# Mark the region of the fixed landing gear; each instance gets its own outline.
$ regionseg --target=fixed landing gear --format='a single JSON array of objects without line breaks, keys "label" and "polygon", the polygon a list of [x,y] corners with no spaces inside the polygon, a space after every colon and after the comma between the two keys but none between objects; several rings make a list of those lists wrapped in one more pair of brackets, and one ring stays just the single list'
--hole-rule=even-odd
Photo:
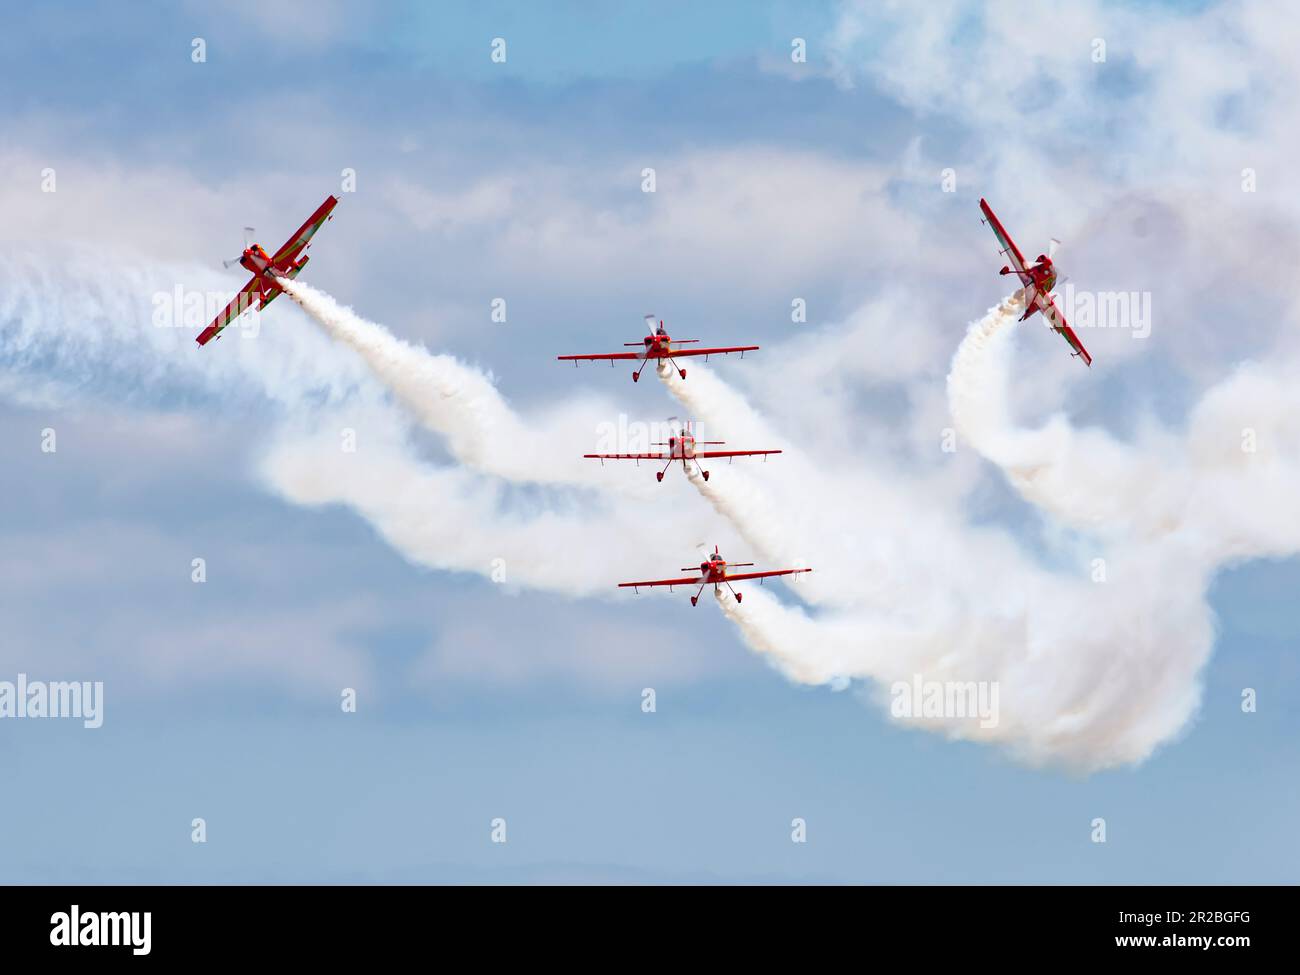
[{"label": "fixed landing gear", "polygon": [[705,470],[706,471],[702,471],[703,479],[708,482],[709,476],[709,471]]},{"label": "fixed landing gear", "polygon": [[692,596],[690,598],[692,606],[696,606],[698,602],[698,596]]},{"label": "fixed landing gear", "polygon": [[678,370],[680,378],[684,380],[686,377],[686,369],[680,369]]},{"label": "fixed landing gear", "polygon": [[664,472],[656,472],[656,478],[658,482],[662,482],[664,476]]}]

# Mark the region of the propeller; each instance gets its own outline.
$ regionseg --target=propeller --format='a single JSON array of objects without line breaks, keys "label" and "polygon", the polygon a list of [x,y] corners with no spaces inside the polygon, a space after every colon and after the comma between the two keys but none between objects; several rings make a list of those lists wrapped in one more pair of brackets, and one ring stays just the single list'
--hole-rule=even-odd
[{"label": "propeller", "polygon": [[1049,242],[1048,256],[1049,260],[1054,259],[1054,256],[1057,250],[1061,245],[1061,240],[1052,237]]},{"label": "propeller", "polygon": [[[243,231],[244,249],[247,250],[250,245],[250,237],[255,231],[254,227],[244,226]],[[241,257],[222,261],[223,268],[229,268],[239,263]]]},{"label": "propeller", "polygon": [[652,314],[648,314],[644,316],[644,321],[648,331],[651,335],[655,330],[656,324],[656,317]]}]

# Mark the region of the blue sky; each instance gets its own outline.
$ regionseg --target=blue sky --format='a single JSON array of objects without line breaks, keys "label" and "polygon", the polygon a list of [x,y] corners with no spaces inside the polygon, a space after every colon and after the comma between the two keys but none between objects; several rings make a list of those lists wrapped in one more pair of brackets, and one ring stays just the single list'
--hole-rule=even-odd
[{"label": "blue sky", "polygon": [[[147,319],[155,289],[240,285],[219,263],[237,252],[244,224],[274,246],[354,168],[358,186],[318,238],[304,278],[399,336],[482,369],[562,462],[571,441],[551,410],[657,422],[682,410],[666,390],[613,369],[560,367],[554,354],[611,349],[637,337],[646,311],[708,341],[759,341],[760,356],[712,366],[835,483],[897,483],[961,530],[949,560],[1005,548],[953,571],[968,580],[1009,565],[1045,592],[1103,547],[1116,566],[1167,567],[1136,537],[1084,532],[1025,500],[994,465],[965,449],[950,461],[931,448],[948,421],[943,381],[964,330],[1004,293],[975,201],[987,194],[1028,253],[1054,234],[1078,286],[1150,291],[1159,316],[1147,342],[1109,331],[1085,336],[1097,365],[1082,371],[1052,335],[1021,329],[1012,404],[1028,422],[1058,414],[1145,449],[1152,427],[1193,439],[1202,398],[1244,361],[1285,362],[1296,309],[1259,252],[1282,266],[1299,251],[1284,168],[1294,105],[1275,37],[1233,5],[1082,5],[1055,27],[1056,51],[1026,56],[1004,32],[1012,7],[984,15],[940,4],[922,19],[872,4],[324,4],[289,12],[245,2],[11,9],[0,44],[5,146],[0,151],[0,414],[0,598],[6,629],[0,675],[105,681],[105,723],[0,720],[0,775],[14,786],[0,809],[0,878],[7,882],[811,881],[917,883],[1294,883],[1300,619],[1289,596],[1300,582],[1291,508],[1262,506],[1279,540],[1212,560],[1202,594],[1135,570],[1114,586],[1150,590],[1148,612],[1213,626],[1212,653],[1195,674],[1200,703],[1141,760],[1092,770],[1059,760],[1024,762],[1015,743],[962,740],[893,723],[861,675],[845,690],[791,679],[752,648],[711,601],[611,595],[621,577],[675,570],[701,540],[768,561],[680,477],[635,494],[648,471],[606,467],[597,481],[528,483],[474,470],[286,299],[266,313],[263,337],[194,350],[188,330],[160,336]],[[450,474],[443,485],[492,497],[491,514],[457,527],[483,558],[440,567],[374,512],[379,489],[320,485],[322,504],[299,504],[276,464],[298,437],[333,436],[336,419]],[[590,563],[612,592],[489,580],[485,569],[515,521],[533,533],[539,512],[579,528],[553,536],[556,562]],[[879,525],[848,496],[837,538],[807,537],[807,547],[910,553],[923,521]],[[1036,610],[1108,645],[1120,599]],[[901,595],[908,608],[965,604],[972,588]],[[430,520],[462,510],[450,496],[422,498]],[[773,463],[746,469],[759,486],[789,476]],[[1020,612],[1014,577],[988,603]],[[359,688],[358,713],[340,712],[340,688]],[[489,301],[505,295],[509,323],[490,323]],[[790,323],[791,297],[807,300],[808,325]],[[790,63],[791,38],[808,40],[808,64]],[[507,818],[509,843],[490,843],[492,818]],[[1088,59],[1092,37],[1109,41],[1103,68]],[[1240,193],[1244,167],[1260,172],[1258,194]],[[192,818],[207,819],[209,842],[190,843]],[[659,174],[653,199],[638,187],[645,166]],[[808,821],[808,843],[789,841],[793,817]],[[946,166],[959,174],[955,195],[937,190]],[[190,582],[193,557],[207,559],[208,582]],[[506,64],[489,60],[492,38],[507,39]],[[1107,819],[1107,843],[1089,841],[1093,818]],[[58,452],[39,451],[44,428],[58,430]],[[1258,712],[1241,713],[1244,687],[1258,690]],[[39,192],[44,168],[58,172],[58,192]],[[641,713],[644,687],[657,689],[657,712]],[[207,62],[191,62],[192,38],[206,39]],[[773,587],[784,606],[803,605],[797,591]]]}]

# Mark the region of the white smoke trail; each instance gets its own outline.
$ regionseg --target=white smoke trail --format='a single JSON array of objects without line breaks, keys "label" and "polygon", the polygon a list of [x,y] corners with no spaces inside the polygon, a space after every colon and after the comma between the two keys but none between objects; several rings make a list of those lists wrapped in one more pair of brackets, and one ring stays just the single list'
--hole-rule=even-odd
[{"label": "white smoke trail", "polygon": [[463,464],[510,480],[557,484],[581,484],[628,490],[636,497],[648,499],[652,493],[644,481],[632,482],[604,477],[598,465],[582,459],[583,452],[591,452],[600,426],[592,418],[617,416],[612,406],[594,397],[574,394],[559,405],[533,411],[527,423],[510,407],[487,374],[446,354],[436,354],[395,337],[387,328],[363,318],[328,295],[301,282],[279,279],[286,292],[333,338],[356,351],[371,370],[424,427],[445,437],[448,447]]},{"label": "white smoke trail", "polygon": [[[813,460],[784,437],[741,395],[706,368],[695,367],[686,381],[661,362],[657,375],[690,416],[698,419],[738,449],[779,448],[784,452],[764,464],[744,461],[714,467],[707,482],[692,472],[691,483],[763,558],[786,567],[816,567],[816,572],[799,580],[797,594],[803,602],[834,606],[897,605],[910,559],[894,527],[911,519],[913,533],[947,530],[909,517],[911,503],[868,478],[849,484],[842,473]],[[843,525],[828,530],[827,515],[840,512],[862,530],[846,532]],[[856,495],[868,501],[861,511],[845,510],[845,499]]]},{"label": "white smoke trail", "polygon": [[1123,443],[1101,429],[1077,429],[1061,414],[1037,428],[1023,428],[1014,422],[1009,403],[1012,355],[1008,326],[1017,309],[1010,298],[972,326],[954,358],[948,381],[950,410],[959,433],[984,457],[996,464],[1025,499],[1063,523],[1109,539],[1148,541],[1179,537],[1209,566],[1244,557],[1289,555],[1300,549],[1300,519],[1276,517],[1300,491],[1300,371],[1283,359],[1270,370],[1247,362],[1205,393],[1191,412],[1186,434],[1175,433],[1148,422],[1140,427],[1134,443]]},{"label": "white smoke trail", "polygon": [[[456,360],[401,340],[379,324],[368,321],[319,290],[291,280],[279,279],[286,292],[334,339],[357,352],[372,374],[423,427],[442,435],[462,467],[440,468],[411,457],[408,446],[372,428],[366,450],[344,456],[329,435],[313,439],[298,433],[269,452],[262,465],[262,475],[272,488],[300,505],[346,504],[377,528],[389,544],[417,564],[439,570],[472,571],[498,581],[576,596],[614,596],[618,580],[676,562],[700,540],[713,534],[702,512],[680,512],[670,524],[647,533],[644,509],[615,505],[587,490],[578,495],[564,489],[595,484],[606,494],[644,502],[655,499],[654,482],[608,478],[582,456],[581,430],[597,430],[592,416],[613,415],[611,406],[590,397],[570,397],[557,407],[535,412],[527,424],[507,404],[488,375]],[[519,498],[511,485],[555,485],[556,492]]]},{"label": "white smoke trail", "polygon": [[1009,456],[1016,442],[1008,444],[991,436],[989,431],[1006,429],[1010,410],[1005,397],[996,393],[1006,388],[1010,357],[1005,352],[1019,315],[1024,309],[1023,292],[1017,291],[969,327],[967,334],[955,353],[947,382],[950,410],[957,424],[957,431],[986,455],[998,448]]},{"label": "white smoke trail", "polygon": [[[686,383],[668,370],[660,375],[675,397],[714,432],[743,435],[790,451],[752,475],[715,472],[709,482],[691,478],[697,488],[766,559],[808,553],[808,537],[816,540],[815,572],[792,591],[820,609],[813,617],[749,587],[742,605],[726,599],[722,606],[749,644],[796,681],[836,684],[849,677],[871,681],[879,700],[883,689],[913,680],[990,683],[1001,689],[1002,714],[990,728],[958,716],[934,716],[920,723],[953,736],[1001,743],[1028,762],[1061,761],[1087,770],[1141,760],[1183,728],[1200,701],[1198,675],[1212,647],[1213,625],[1204,597],[1211,567],[1185,539],[1170,539],[1160,546],[1093,546],[1109,582],[1084,569],[1048,571],[1023,555],[1002,533],[965,527],[940,506],[928,506],[911,479],[883,480],[870,471],[826,470],[787,446],[747,402],[705,370],[695,369]],[[1014,296],[971,329],[949,387],[967,407],[962,432],[991,428],[1002,407],[988,401],[987,388],[968,380],[964,363],[983,362],[1003,347],[1020,305]],[[1008,458],[1028,450],[1014,436],[999,443]]]},{"label": "white smoke trail", "polygon": [[1168,531],[1168,513],[1180,507],[1178,496],[1190,485],[1186,477],[1167,477],[1173,459],[1165,444],[1152,442],[1151,449],[1140,453],[1096,431],[1075,432],[1065,417],[1057,414],[1036,430],[1018,427],[1012,420],[1009,398],[1013,349],[1010,340],[1015,321],[1025,305],[1019,291],[973,324],[955,354],[947,382],[950,411],[959,434],[984,457],[999,466],[1023,497],[1069,525],[1115,537],[1126,537],[1137,531]]},{"label": "white smoke trail", "polygon": [[617,581],[676,562],[705,528],[703,517],[686,513],[668,529],[646,533],[643,512],[632,506],[607,504],[594,497],[519,498],[510,483],[463,468],[438,466],[414,457],[403,436],[379,415],[376,423],[359,429],[356,452],[340,451],[337,433],[327,421],[314,433],[298,429],[273,440],[259,465],[263,481],[277,494],[300,506],[345,505],[366,519],[394,549],[415,564],[434,570],[470,572],[504,585],[575,596],[615,597]]},{"label": "white smoke trail", "polygon": [[[1203,580],[1190,565],[1141,594],[1157,602],[1142,607],[1118,586],[1098,587],[1092,597],[1061,580],[1027,580],[1031,587],[1020,613],[1006,616],[990,607],[969,605],[934,619],[907,623],[902,616],[851,610],[823,611],[815,619],[750,585],[741,604],[720,593],[719,604],[751,648],[769,658],[791,680],[834,687],[853,677],[870,681],[870,696],[883,703],[886,690],[914,681],[995,687],[1002,705],[998,721],[988,727],[962,714],[907,715],[907,722],[957,738],[999,743],[1031,765],[1055,761],[1086,771],[1142,761],[1155,747],[1176,737],[1200,703],[1197,675],[1209,657],[1214,625],[1202,602]],[[1145,564],[1126,564],[1125,584],[1140,585]]]},{"label": "white smoke trail", "polygon": [[170,400],[197,407],[243,399],[272,403],[279,411],[295,411],[309,404],[336,404],[365,395],[365,372],[353,358],[290,316],[269,311],[255,332],[244,320],[218,343],[201,349],[193,340],[210,318],[206,298],[213,314],[241,283],[202,267],[117,260],[76,246],[53,254],[0,251],[0,375],[10,399],[56,403],[111,398],[114,403]]}]

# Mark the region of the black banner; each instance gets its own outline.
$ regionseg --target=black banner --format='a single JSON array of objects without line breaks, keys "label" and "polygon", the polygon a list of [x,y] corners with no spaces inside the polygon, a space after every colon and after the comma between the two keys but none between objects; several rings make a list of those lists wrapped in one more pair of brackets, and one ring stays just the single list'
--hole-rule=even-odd
[{"label": "black banner", "polygon": [[660,954],[667,946],[705,937],[743,956],[748,948],[852,938],[860,950],[888,952],[903,963],[965,958],[981,966],[1004,960],[1121,958],[1128,955],[1177,963],[1205,955],[1228,963],[1263,952],[1271,957],[1288,944],[1282,930],[1294,898],[1287,888],[963,888],[879,887],[761,893],[728,890],[714,902],[694,901],[704,894],[676,889],[661,903],[657,892],[603,894],[594,901],[586,890],[508,893],[434,887],[0,887],[4,905],[0,929],[7,960],[160,963],[281,958],[334,963],[404,957],[414,948],[487,947],[494,955],[513,946],[583,954],[609,951]]}]

